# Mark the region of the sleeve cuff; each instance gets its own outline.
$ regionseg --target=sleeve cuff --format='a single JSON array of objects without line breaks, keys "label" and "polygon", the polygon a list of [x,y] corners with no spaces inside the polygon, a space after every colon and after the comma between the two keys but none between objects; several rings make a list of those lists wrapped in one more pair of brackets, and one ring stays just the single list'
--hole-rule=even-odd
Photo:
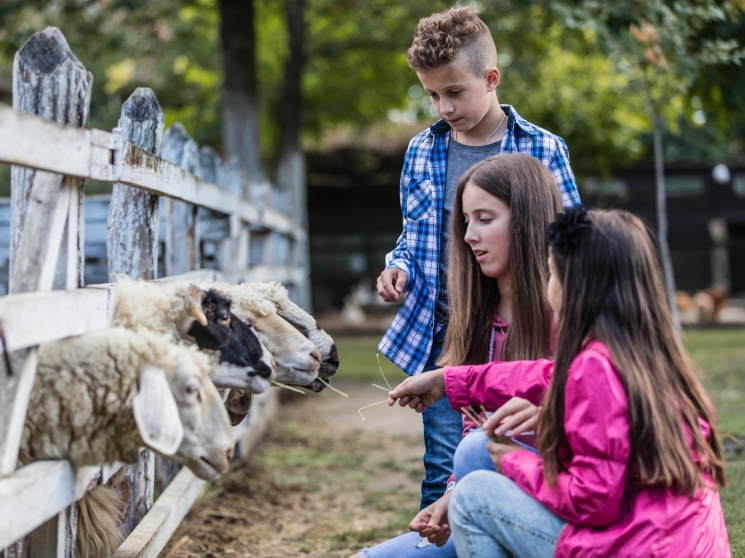
[{"label": "sleeve cuff", "polygon": [[444,377],[446,392],[451,408],[461,413],[461,408],[469,405],[468,386],[468,374],[470,370],[471,366],[444,366]]}]

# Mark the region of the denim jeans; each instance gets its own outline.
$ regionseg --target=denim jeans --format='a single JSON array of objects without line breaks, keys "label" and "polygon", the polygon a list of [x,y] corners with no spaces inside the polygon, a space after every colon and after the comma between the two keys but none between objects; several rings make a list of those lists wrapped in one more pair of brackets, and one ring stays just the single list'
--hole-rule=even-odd
[{"label": "denim jeans", "polygon": [[[403,558],[409,556],[427,558],[457,558],[453,536],[449,537],[447,543],[441,547],[429,543],[415,532],[410,532],[370,548],[363,549],[362,553],[365,558]],[[496,470],[485,447],[489,440],[479,429],[464,437],[457,448],[454,458],[454,466],[457,478],[465,477],[466,474],[478,469]]]},{"label": "denim jeans", "polygon": [[494,471],[477,470],[458,480],[449,504],[448,518],[459,558],[553,558],[559,536],[566,522],[547,510],[544,506],[524,492],[510,479]]},{"label": "denim jeans", "polygon": [[[425,477],[421,486],[422,495],[420,509],[430,505],[443,495],[447,487],[447,481],[453,470],[453,457],[456,449],[461,439],[463,426],[461,413],[452,409],[446,396],[423,412],[425,452],[423,459],[425,470]],[[447,326],[436,322],[432,349],[425,370],[428,371],[438,368],[436,363],[440,356],[443,347]]]}]

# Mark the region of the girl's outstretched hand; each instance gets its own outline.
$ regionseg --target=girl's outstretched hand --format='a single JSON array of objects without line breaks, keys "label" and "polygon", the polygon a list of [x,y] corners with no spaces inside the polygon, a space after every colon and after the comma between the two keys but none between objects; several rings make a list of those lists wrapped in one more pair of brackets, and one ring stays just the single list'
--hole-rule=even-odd
[{"label": "girl's outstretched hand", "polygon": [[505,435],[506,431],[511,431],[511,436],[515,436],[531,430],[535,430],[539,413],[541,408],[524,399],[518,397],[514,397],[493,413],[484,423],[483,428],[485,433],[488,437]]},{"label": "girl's outstretched hand", "polygon": [[409,530],[418,532],[421,537],[427,538],[430,543],[434,543],[439,547],[444,545],[447,541],[450,535],[447,513],[450,497],[452,493],[448,492],[439,499],[433,503],[421,510],[409,524]]},{"label": "girl's outstretched hand", "polygon": [[402,407],[407,405],[413,409],[420,413],[441,399],[446,393],[444,378],[444,369],[436,369],[419,375],[410,377],[405,380],[395,388],[389,392],[389,398],[388,405],[393,406],[397,400]]},{"label": "girl's outstretched hand", "polygon": [[513,444],[502,444],[494,442],[489,442],[486,447],[487,451],[489,451],[492,462],[499,473],[502,473],[501,462],[502,457],[508,453],[522,449],[518,446]]}]

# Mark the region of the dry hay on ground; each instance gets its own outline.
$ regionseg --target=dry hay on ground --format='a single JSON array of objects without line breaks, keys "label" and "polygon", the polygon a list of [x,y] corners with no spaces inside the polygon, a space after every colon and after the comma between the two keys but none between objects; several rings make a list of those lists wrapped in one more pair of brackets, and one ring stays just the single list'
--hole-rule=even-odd
[{"label": "dry hay on ground", "polygon": [[[325,394],[304,399],[296,398],[282,408],[255,456],[247,463],[236,463],[223,478],[210,485],[204,497],[194,506],[161,555],[167,557],[241,557],[248,558],[347,557],[360,549],[404,532],[409,521],[418,509],[422,446],[420,435],[398,428],[383,432],[362,424],[355,410],[379,395],[372,390],[351,385],[350,399],[341,403]],[[420,420],[413,413],[398,416]],[[358,424],[366,431],[355,429]]]}]

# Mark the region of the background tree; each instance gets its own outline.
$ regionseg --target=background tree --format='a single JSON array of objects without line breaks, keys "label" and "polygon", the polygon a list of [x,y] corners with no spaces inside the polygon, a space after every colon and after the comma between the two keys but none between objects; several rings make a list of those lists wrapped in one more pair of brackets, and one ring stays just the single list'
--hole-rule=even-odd
[{"label": "background tree", "polygon": [[702,37],[702,31],[714,22],[722,22],[740,15],[739,7],[729,1],[699,0],[676,0],[672,2],[661,0],[618,0],[611,3],[592,0],[580,0],[558,6],[568,27],[582,30],[588,39],[604,48],[628,79],[628,90],[645,98],[644,106],[653,128],[657,203],[658,237],[670,304],[676,329],[680,330],[680,322],[675,296],[675,281],[667,234],[666,197],[662,135],[667,123],[674,124],[682,112],[684,103],[702,70],[706,66],[740,62],[745,56],[737,40],[714,37]]}]

